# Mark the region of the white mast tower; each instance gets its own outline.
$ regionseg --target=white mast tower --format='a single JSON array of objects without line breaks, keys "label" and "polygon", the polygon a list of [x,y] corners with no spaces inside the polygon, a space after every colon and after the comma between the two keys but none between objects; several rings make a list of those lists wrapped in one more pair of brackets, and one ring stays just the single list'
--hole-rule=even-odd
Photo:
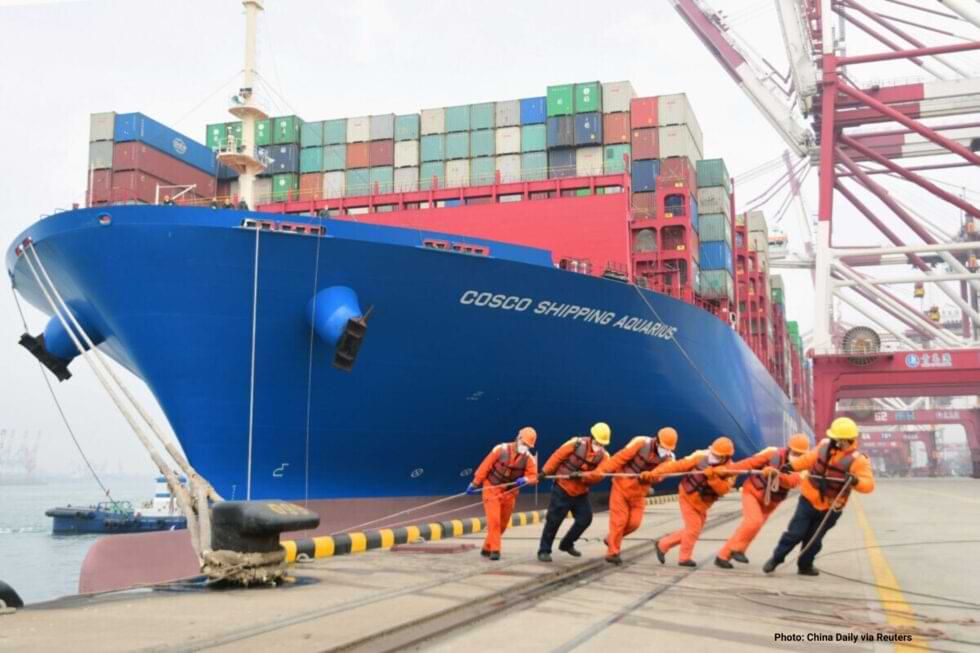
[{"label": "white mast tower", "polygon": [[257,175],[265,169],[266,165],[258,156],[255,141],[255,128],[256,122],[267,119],[268,115],[254,103],[253,87],[256,70],[255,60],[256,40],[256,28],[258,13],[263,10],[262,0],[243,0],[246,23],[245,56],[242,86],[228,111],[242,121],[242,145],[236,147],[222,148],[218,155],[218,162],[235,170],[239,175],[239,197],[251,210],[255,210],[255,196],[254,183]]}]

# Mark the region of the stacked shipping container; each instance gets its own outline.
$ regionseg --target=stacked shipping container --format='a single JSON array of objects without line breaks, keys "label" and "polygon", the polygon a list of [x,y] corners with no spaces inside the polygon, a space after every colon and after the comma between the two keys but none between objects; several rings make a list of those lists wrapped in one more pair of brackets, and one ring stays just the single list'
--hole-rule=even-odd
[{"label": "stacked shipping container", "polygon": [[735,300],[733,249],[733,231],[731,181],[723,159],[697,160],[696,173],[698,190],[699,232],[701,243],[701,280],[700,293],[703,298],[724,301],[729,307]]}]

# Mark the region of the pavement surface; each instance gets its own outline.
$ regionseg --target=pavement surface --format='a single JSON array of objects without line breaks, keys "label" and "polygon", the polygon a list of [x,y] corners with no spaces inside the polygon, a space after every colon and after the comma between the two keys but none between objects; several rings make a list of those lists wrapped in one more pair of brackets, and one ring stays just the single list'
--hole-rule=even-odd
[{"label": "pavement surface", "polygon": [[[675,548],[662,566],[653,554],[636,555],[623,567],[605,566],[581,582],[572,582],[513,607],[501,600],[499,609],[490,616],[421,643],[416,649],[436,651],[691,651],[826,650],[869,651],[980,651],[980,592],[975,553],[980,547],[980,481],[968,479],[883,479],[875,493],[850,501],[816,561],[820,577],[797,577],[793,556],[771,576],[760,571],[793,511],[795,495],[777,510],[747,553],[751,562],[726,571],[713,566],[715,552],[736,527],[740,503],[735,493],[715,505],[695,552],[696,570],[677,567]],[[77,651],[266,651],[383,650],[366,638],[489,598],[511,597],[526,587],[603,556],[607,514],[599,513],[579,546],[585,555],[577,560],[556,550],[551,565],[535,560],[540,526],[515,527],[505,534],[502,561],[492,563],[479,555],[480,535],[410,546],[401,551],[377,551],[298,564],[293,568],[297,583],[274,589],[222,590],[177,587],[164,591],[132,591],[39,604],[0,618],[0,651],[72,650]],[[649,505],[642,528],[626,539],[623,557],[681,525],[677,503]],[[896,634],[912,635],[909,642],[888,641]]]}]

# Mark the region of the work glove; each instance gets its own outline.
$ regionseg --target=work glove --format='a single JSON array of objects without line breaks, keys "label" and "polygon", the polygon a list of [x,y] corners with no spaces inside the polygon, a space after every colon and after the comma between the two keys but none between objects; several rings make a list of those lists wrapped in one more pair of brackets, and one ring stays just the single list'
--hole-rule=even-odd
[{"label": "work glove", "polygon": [[528,481],[526,477],[519,477],[514,481],[514,485],[518,488],[522,487],[528,483]]},{"label": "work glove", "polygon": [[779,474],[779,470],[773,466],[766,466],[762,471],[767,478],[771,478]]},{"label": "work glove", "polygon": [[707,479],[712,479],[716,478],[719,474],[717,469],[713,467],[709,467],[704,470],[704,474]]},{"label": "work glove", "polygon": [[470,483],[466,490],[466,495],[472,495],[477,493],[481,490],[480,486],[474,483]]},{"label": "work glove", "polygon": [[660,478],[651,471],[647,471],[640,474],[640,480],[645,483],[653,484],[659,482]]},{"label": "work glove", "polygon": [[569,473],[568,478],[572,480],[579,480],[583,479],[584,474],[580,471],[574,471],[574,472]]},{"label": "work glove", "polygon": [[855,486],[858,484],[859,480],[857,477],[851,474],[847,474],[846,479],[846,484],[849,486]]}]

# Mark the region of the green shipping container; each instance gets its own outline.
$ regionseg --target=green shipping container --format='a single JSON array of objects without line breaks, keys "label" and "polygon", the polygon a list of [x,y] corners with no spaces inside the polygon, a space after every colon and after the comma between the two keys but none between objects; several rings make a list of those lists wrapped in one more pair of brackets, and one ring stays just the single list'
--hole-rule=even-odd
[{"label": "green shipping container", "polygon": [[226,142],[227,132],[226,123],[207,124],[206,131],[206,144],[208,148],[215,149],[220,148]]},{"label": "green shipping container", "polygon": [[495,102],[473,104],[470,106],[470,130],[476,130],[491,129],[495,127]]},{"label": "green shipping container", "polygon": [[360,168],[358,169],[350,169],[346,171],[346,185],[345,196],[358,196],[370,194],[370,168]]},{"label": "green shipping container", "polygon": [[532,152],[545,151],[547,147],[547,132],[545,124],[529,124],[521,127],[521,152]]},{"label": "green shipping container", "polygon": [[409,114],[407,115],[395,116],[394,137],[396,141],[411,140],[418,140],[420,131],[420,114]]},{"label": "green shipping container", "polygon": [[314,122],[303,123],[301,130],[300,144],[302,148],[307,148],[323,145],[323,127],[324,123],[322,121]]},{"label": "green shipping container", "polygon": [[300,154],[300,173],[308,173],[321,172],[323,168],[323,155],[324,149],[321,145],[314,147],[309,147],[301,149]]},{"label": "green shipping container", "polygon": [[782,288],[771,288],[771,299],[773,304],[784,304],[784,294]]},{"label": "green shipping container", "polygon": [[600,82],[592,82],[588,83],[580,83],[575,85],[575,113],[598,112],[602,112],[602,86]]},{"label": "green shipping container", "polygon": [[346,167],[346,153],[347,147],[345,143],[340,145],[328,145],[323,147],[323,156],[322,167],[323,171],[343,171]]},{"label": "green shipping container", "polygon": [[521,166],[522,177],[526,181],[544,180],[548,178],[548,163],[547,152],[542,151],[538,152],[529,152],[522,154]]},{"label": "green shipping container", "polygon": [[710,159],[700,160],[696,162],[697,184],[699,188],[723,186],[727,193],[731,194],[730,178],[724,160],[720,159]]},{"label": "green shipping container", "polygon": [[325,145],[335,145],[346,144],[347,140],[347,119],[334,119],[332,120],[327,120],[323,122],[323,141]]},{"label": "green shipping container", "polygon": [[296,173],[276,174],[272,179],[272,201],[277,202],[287,201],[291,195],[294,199],[298,195],[299,183],[299,177]]},{"label": "green shipping container", "polygon": [[421,165],[419,176],[419,190],[427,190],[433,187],[432,178],[435,177],[439,188],[443,188],[445,181],[445,163],[441,161],[436,162],[426,162]]},{"label": "green shipping container", "polygon": [[272,119],[272,144],[285,144],[298,143],[301,135],[302,120],[296,116],[280,116]]},{"label": "green shipping container", "polygon": [[495,158],[492,156],[482,156],[484,157],[472,158],[470,161],[470,169],[471,185],[489,185],[493,183],[495,179]]},{"label": "green shipping container", "polygon": [[454,132],[446,135],[446,153],[445,157],[447,160],[462,159],[470,158],[470,132]]},{"label": "green shipping container", "polygon": [[794,321],[788,321],[786,327],[787,325],[787,332],[792,336],[799,337],[799,327],[798,322]]},{"label": "green shipping container", "polygon": [[471,156],[475,158],[477,157],[492,156],[495,154],[495,135],[494,130],[488,129],[484,130],[474,131],[470,133],[470,144]]},{"label": "green shipping container", "polygon": [[607,145],[604,149],[604,157],[603,166],[605,174],[612,174],[621,173],[626,170],[624,159],[624,155],[631,156],[631,146],[627,144],[617,144],[615,145]]},{"label": "green shipping container", "polygon": [[432,162],[445,160],[446,156],[446,142],[445,135],[441,134],[430,135],[422,136],[420,146],[420,157],[422,162]]},{"label": "green shipping container", "polygon": [[445,110],[445,126],[447,132],[466,132],[471,129],[470,124],[471,118],[470,105],[464,105],[460,106],[448,107]]},{"label": "green shipping container", "polygon": [[265,146],[271,144],[271,120],[263,120],[255,122],[255,146]]},{"label": "green shipping container", "polygon": [[381,166],[379,167],[373,167],[369,169],[369,179],[372,193],[392,193],[393,185],[394,168],[391,166]]},{"label": "green shipping container", "polygon": [[734,284],[731,274],[726,270],[701,270],[700,275],[700,291],[702,296],[707,299],[727,299],[732,302],[734,298]]},{"label": "green shipping container", "polygon": [[566,85],[549,86],[547,89],[547,113],[548,117],[564,115],[570,115],[574,113],[574,84],[564,84]]},{"label": "green shipping container", "polygon": [[698,226],[699,237],[702,242],[725,242],[732,245],[732,230],[731,221],[726,215],[718,213],[707,213],[699,215],[699,228]]},{"label": "green shipping container", "polygon": [[591,196],[592,194],[592,190],[588,188],[584,188],[582,189],[578,189],[575,191],[575,195],[578,196]]}]

